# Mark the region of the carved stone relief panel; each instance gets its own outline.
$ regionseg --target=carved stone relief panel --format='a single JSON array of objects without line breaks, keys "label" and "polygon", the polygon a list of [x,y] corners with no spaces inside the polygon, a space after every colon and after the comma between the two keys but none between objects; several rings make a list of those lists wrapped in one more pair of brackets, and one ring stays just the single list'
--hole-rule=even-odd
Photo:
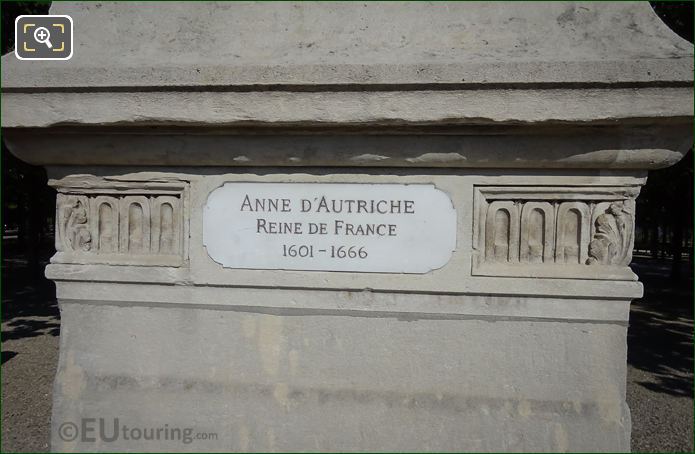
[{"label": "carved stone relief panel", "polygon": [[73,176],[49,183],[57,189],[56,244],[57,253],[51,261],[61,263],[98,263],[159,265],[178,266],[187,258],[186,251],[187,226],[184,215],[187,204],[188,185],[185,181],[165,182],[151,182],[112,180],[86,176]]},{"label": "carved stone relief panel", "polygon": [[586,186],[569,187],[475,186],[474,246],[473,275],[552,277],[604,279],[635,279],[629,267],[634,237],[634,214],[635,198],[639,191],[638,187],[610,187]]}]

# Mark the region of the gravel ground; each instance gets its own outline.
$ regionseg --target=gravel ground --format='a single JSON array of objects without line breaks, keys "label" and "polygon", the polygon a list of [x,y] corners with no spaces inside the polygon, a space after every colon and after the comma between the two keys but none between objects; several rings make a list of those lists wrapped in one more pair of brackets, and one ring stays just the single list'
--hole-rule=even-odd
[{"label": "gravel ground", "polygon": [[58,359],[60,324],[54,285],[43,277],[32,277],[27,274],[25,262],[3,258],[2,268],[2,367],[1,371],[2,411],[2,435],[0,451],[5,452],[48,452],[52,386]]},{"label": "gravel ground", "polygon": [[[627,400],[632,412],[632,448],[634,452],[693,451],[693,317],[692,270],[684,270],[683,275],[688,277],[675,286],[668,278],[669,266],[667,262],[636,257],[634,268],[645,285],[645,298],[633,303],[628,338],[629,351],[628,355]],[[43,452],[48,450],[52,383],[58,358],[59,320],[53,284],[45,279],[28,277],[22,262],[4,259],[3,263],[2,382],[2,452]]]},{"label": "gravel ground", "polygon": [[636,452],[693,452],[693,294],[692,267],[684,267],[681,280],[675,285],[670,278],[670,262],[637,257],[633,263],[633,268],[645,286],[645,297],[632,303],[628,341],[627,399],[632,415],[632,450]]}]

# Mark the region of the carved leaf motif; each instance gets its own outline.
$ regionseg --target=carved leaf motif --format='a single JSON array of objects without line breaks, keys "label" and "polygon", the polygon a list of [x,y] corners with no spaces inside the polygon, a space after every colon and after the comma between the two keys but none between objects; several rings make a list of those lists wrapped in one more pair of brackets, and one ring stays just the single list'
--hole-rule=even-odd
[{"label": "carved leaf motif", "polygon": [[91,235],[89,229],[89,221],[86,197],[72,196],[63,196],[58,198],[57,210],[58,210],[58,233],[59,240],[57,243],[58,250],[89,251],[91,248]]},{"label": "carved leaf motif", "polygon": [[610,204],[609,208],[602,214],[597,217],[595,223],[595,233],[589,245],[589,257],[586,263],[590,265],[594,264],[613,265],[628,265],[632,257],[632,249],[634,230],[634,203],[630,201],[618,201]]}]

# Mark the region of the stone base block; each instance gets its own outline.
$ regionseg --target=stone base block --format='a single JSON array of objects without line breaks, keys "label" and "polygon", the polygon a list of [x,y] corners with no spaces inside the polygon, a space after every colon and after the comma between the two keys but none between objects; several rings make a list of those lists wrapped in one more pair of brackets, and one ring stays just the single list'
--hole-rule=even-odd
[{"label": "stone base block", "polygon": [[[525,307],[538,303],[531,298],[453,297],[456,311],[427,312],[426,307],[440,304],[441,295],[408,295],[408,311],[386,311],[290,308],[317,292],[296,290],[283,292],[261,291],[255,298],[269,302],[266,306],[245,305],[245,301],[219,307],[61,299],[62,324],[60,365],[55,385],[52,449],[60,451],[501,451],[629,451],[630,417],[625,401],[626,322],[618,317],[591,320],[571,317],[575,303],[571,298],[551,301],[559,313],[536,317],[503,316],[509,305]],[[629,301],[589,300],[575,305],[595,305],[594,313],[626,312]],[[376,306],[397,297],[391,293],[356,292],[361,308],[371,301]],[[224,289],[219,299],[235,300],[235,289]],[[321,292],[324,298],[343,299],[342,292]]]}]

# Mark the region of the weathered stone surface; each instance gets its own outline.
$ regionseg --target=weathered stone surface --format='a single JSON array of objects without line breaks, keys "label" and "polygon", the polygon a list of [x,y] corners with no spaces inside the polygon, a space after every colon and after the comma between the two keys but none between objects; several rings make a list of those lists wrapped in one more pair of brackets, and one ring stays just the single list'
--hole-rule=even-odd
[{"label": "weathered stone surface", "polygon": [[[140,450],[208,451],[383,450],[467,451],[599,451],[608,446],[617,451],[629,450],[629,413],[624,402],[626,326],[612,322],[512,319],[414,315],[331,312],[310,312],[299,309],[274,312],[262,309],[270,300],[311,297],[304,292],[259,291],[246,308],[158,307],[64,299],[61,305],[62,345],[89,345],[89,349],[61,349],[61,364],[56,383],[54,421],[73,421],[86,416],[120,419],[132,426],[150,427],[165,424],[220,434],[214,441],[138,443]],[[53,450],[132,449],[132,442],[122,440],[100,444],[65,442],[54,433]],[[234,290],[217,292],[216,298],[239,298]],[[438,297],[421,294],[418,304],[427,305]],[[458,305],[467,305],[468,297],[458,297]],[[329,292],[323,297],[331,300],[339,296]],[[597,308],[607,302],[592,301]],[[367,297],[379,301],[379,294]]]},{"label": "weathered stone surface", "polygon": [[3,73],[3,87],[35,87],[225,87],[234,86],[354,84],[359,85],[557,83],[680,82],[690,86],[692,46],[665,27],[645,2],[547,2],[538,7],[512,3],[428,3],[380,2],[355,5],[351,2],[251,4],[209,3],[203,8],[195,3],[175,2],[162,5],[167,14],[147,3],[126,8],[115,2],[86,3],[75,2],[54,4],[51,13],[72,15],[75,23],[75,54],[69,65],[42,61],[38,72],[12,60]]},{"label": "weathered stone surface", "polygon": [[201,135],[192,133],[195,129],[174,130],[167,132],[135,128],[119,134],[110,134],[89,128],[81,129],[79,137],[66,128],[8,128],[5,138],[14,153],[31,163],[51,165],[130,166],[218,166],[241,167],[266,166],[301,167],[306,166],[332,167],[491,168],[504,169],[523,168],[533,175],[537,169],[627,169],[636,170],[662,168],[673,164],[682,158],[692,140],[691,129],[685,123],[671,127],[625,126],[619,123],[613,126],[584,126],[580,128],[549,127],[524,136],[525,128],[492,126],[482,129],[491,135],[474,135],[481,129],[468,127],[445,134],[410,129],[411,133],[397,134],[359,129],[364,135],[357,135],[355,131],[299,131],[299,135],[288,134],[288,130],[279,131],[265,130],[262,138],[257,135],[262,131],[228,131],[224,128]]},{"label": "weathered stone surface", "polygon": [[[62,62],[34,62],[29,66],[9,55],[3,57],[3,86],[2,121],[15,153],[30,162],[46,164],[143,165],[484,167],[493,168],[660,168],[676,163],[692,142],[692,46],[668,30],[645,2],[549,3],[538,9],[519,4],[452,3],[444,5],[383,3],[280,4],[208,4],[205,8],[185,3],[171,4],[168,15],[147,6],[129,9],[110,2],[55,4],[52,12],[72,14],[77,24],[75,57],[67,65]],[[65,133],[78,125],[92,145],[89,153],[76,152]],[[104,126],[121,128],[120,135],[103,138]],[[509,154],[508,136],[513,135],[516,153]]]},{"label": "weathered stone surface", "polygon": [[[46,166],[58,195],[56,253],[45,274],[56,282],[62,320],[60,365],[55,387],[52,449],[61,451],[322,450],[629,451],[630,417],[625,401],[626,334],[630,300],[642,296],[642,286],[628,267],[633,240],[635,200],[649,170],[677,163],[692,143],[692,46],[668,31],[645,2],[519,4],[515,3],[177,3],[155,8],[147,4],[55,2],[51,12],[72,15],[75,22],[75,57],[69,62],[17,62],[12,54],[3,57],[2,127],[11,151],[29,162]],[[447,195],[455,212],[455,245],[445,266],[420,274],[393,272],[347,272],[334,269],[249,269],[217,263],[204,245],[204,211],[213,190],[238,183],[348,184],[380,189],[386,185],[427,185]],[[79,424],[87,418],[117,419],[131,427],[180,427],[217,435],[202,441],[67,440],[61,430],[65,422]],[[393,255],[408,261],[408,250]]]},{"label": "weathered stone surface", "polygon": [[[70,255],[56,255],[46,274],[56,281],[63,310],[63,351],[56,386],[53,450],[130,449],[134,441],[118,440],[106,443],[63,440],[58,424],[88,418],[117,419],[132,426],[149,427],[164,424],[219,434],[216,440],[135,444],[141,449],[189,450],[405,449],[415,446],[422,450],[592,450],[629,448],[629,413],[624,403],[625,341],[630,298],[641,296],[642,288],[625,264],[588,264],[591,225],[587,216],[585,241],[574,246],[575,264],[553,253],[547,263],[498,263],[487,269],[476,266],[476,258],[487,260],[484,237],[496,198],[541,198],[556,211],[569,204],[579,210],[634,198],[642,178],[538,175],[535,186],[522,186],[527,176],[329,174],[325,175],[182,174],[146,173],[103,179],[89,177],[81,189],[75,177],[51,181],[61,194],[143,187],[148,179],[156,177],[146,188],[156,194],[157,186],[189,188],[188,249],[182,252],[187,259],[178,266],[166,266],[158,256],[131,253],[132,267],[114,266],[120,258],[90,250]],[[457,247],[446,267],[424,274],[314,272],[224,268],[210,257],[203,244],[203,211],[209,196],[222,182],[384,183],[415,184],[426,181],[450,195],[457,217]],[[508,259],[514,238],[509,231],[505,241]],[[505,437],[492,436],[504,427]],[[573,246],[563,241],[564,252]]]}]

